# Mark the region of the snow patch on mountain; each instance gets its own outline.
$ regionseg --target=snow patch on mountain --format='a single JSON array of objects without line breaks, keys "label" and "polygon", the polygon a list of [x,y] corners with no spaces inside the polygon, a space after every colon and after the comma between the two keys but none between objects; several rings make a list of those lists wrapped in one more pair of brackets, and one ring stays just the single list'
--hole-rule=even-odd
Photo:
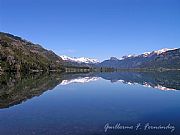
[{"label": "snow patch on mountain", "polygon": [[163,49],[151,52],[154,53],[156,53],[158,56],[160,54],[168,51],[178,49],[176,48],[169,49],[167,48],[163,48]]},{"label": "snow patch on mountain", "polygon": [[148,57],[151,53],[152,52],[146,52],[142,54],[143,56],[144,57]]},{"label": "snow patch on mountain", "polygon": [[164,48],[162,49],[150,52],[145,52],[139,55],[133,55],[135,54],[131,55],[124,56],[121,58],[119,59],[122,60],[127,58],[140,57],[138,56],[148,57],[154,55],[154,54],[159,55],[163,53],[168,51],[177,49],[178,48],[167,49],[169,48]]},{"label": "snow patch on mountain", "polygon": [[60,56],[63,60],[68,61],[80,63],[94,63],[92,64],[97,63],[98,63],[100,62],[96,59],[89,58],[81,57],[78,58],[74,57],[70,57],[65,55],[61,55],[63,56]]}]

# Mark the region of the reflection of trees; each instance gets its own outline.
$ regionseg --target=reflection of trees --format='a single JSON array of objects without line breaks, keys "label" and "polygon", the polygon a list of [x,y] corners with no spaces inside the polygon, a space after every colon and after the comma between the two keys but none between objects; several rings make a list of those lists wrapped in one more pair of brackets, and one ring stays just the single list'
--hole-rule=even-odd
[{"label": "reflection of trees", "polygon": [[51,90],[52,89],[59,84],[62,80],[60,75],[58,76],[54,74],[33,74],[25,75],[11,74],[8,74],[1,76],[0,81],[0,108],[8,107],[22,102],[35,96],[39,96],[40,95],[47,90]]},{"label": "reflection of trees", "polygon": [[64,73],[49,73],[51,74],[45,73],[43,74],[37,73],[33,74],[29,74],[27,75],[21,74],[4,74],[0,76],[0,108],[6,108],[20,103],[28,99],[30,99],[34,97],[34,96],[38,96],[42,94],[44,92],[48,90],[50,90],[54,88],[59,84],[65,79],[68,80],[76,78],[81,77],[89,76],[91,74],[81,73],[77,73],[79,74],[73,73],[68,74]]},{"label": "reflection of trees", "polygon": [[24,75],[20,74],[5,74],[0,76],[0,108],[4,108],[9,107],[22,102],[35,96],[39,96],[40,95],[44,92],[52,89],[62,82],[62,80],[68,80],[75,79],[79,77],[102,77],[102,78],[107,80],[111,80],[111,82],[115,82],[119,80],[123,81],[125,83],[137,83],[143,85],[147,85],[156,88],[160,86],[165,87],[163,88],[175,89],[180,90],[180,72],[174,72],[170,71],[172,72],[113,72],[109,73],[105,72],[99,73],[73,73],[65,74],[67,73],[57,74],[38,74],[40,73]]}]

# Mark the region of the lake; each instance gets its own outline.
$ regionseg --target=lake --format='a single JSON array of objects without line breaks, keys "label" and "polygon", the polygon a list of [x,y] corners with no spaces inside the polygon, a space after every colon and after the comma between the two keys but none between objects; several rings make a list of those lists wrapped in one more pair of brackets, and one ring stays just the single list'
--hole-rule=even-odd
[{"label": "lake", "polygon": [[59,74],[34,74],[26,75],[16,74],[0,75],[0,135],[109,135],[124,134],[137,135],[158,134],[175,135],[180,133],[180,72],[170,71],[168,72],[133,72],[85,73],[69,74],[65,73]]}]

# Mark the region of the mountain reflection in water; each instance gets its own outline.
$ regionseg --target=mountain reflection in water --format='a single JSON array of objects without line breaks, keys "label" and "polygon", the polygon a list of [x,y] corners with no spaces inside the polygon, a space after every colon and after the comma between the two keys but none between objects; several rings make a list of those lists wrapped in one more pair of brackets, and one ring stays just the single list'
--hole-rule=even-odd
[{"label": "mountain reflection in water", "polygon": [[0,108],[7,108],[14,105],[22,103],[22,102],[32,98],[36,96],[40,96],[45,91],[54,89],[57,85],[67,85],[73,83],[86,83],[92,81],[96,81],[101,78],[106,80],[110,80],[112,83],[116,83],[121,82],[127,84],[138,84],[142,85],[146,87],[150,87],[162,90],[180,90],[180,72],[172,72],[168,71],[170,72],[114,72],[108,73],[110,72],[88,73],[68,74],[64,73],[60,74],[41,74],[35,73],[37,74],[21,75],[20,74],[2,75],[0,77]]}]

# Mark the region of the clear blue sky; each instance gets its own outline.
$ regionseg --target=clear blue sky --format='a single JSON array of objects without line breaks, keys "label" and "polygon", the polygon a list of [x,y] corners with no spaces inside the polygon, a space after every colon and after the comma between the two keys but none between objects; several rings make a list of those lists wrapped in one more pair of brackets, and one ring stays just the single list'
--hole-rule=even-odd
[{"label": "clear blue sky", "polygon": [[163,48],[172,48],[180,47],[180,0],[0,0],[0,31],[11,33],[20,36],[33,42],[41,44],[45,48],[53,50],[59,55],[64,54],[70,56],[80,57],[81,56],[96,58],[100,60],[107,59],[112,56],[120,57],[126,54],[138,54],[143,52],[155,50]]}]

